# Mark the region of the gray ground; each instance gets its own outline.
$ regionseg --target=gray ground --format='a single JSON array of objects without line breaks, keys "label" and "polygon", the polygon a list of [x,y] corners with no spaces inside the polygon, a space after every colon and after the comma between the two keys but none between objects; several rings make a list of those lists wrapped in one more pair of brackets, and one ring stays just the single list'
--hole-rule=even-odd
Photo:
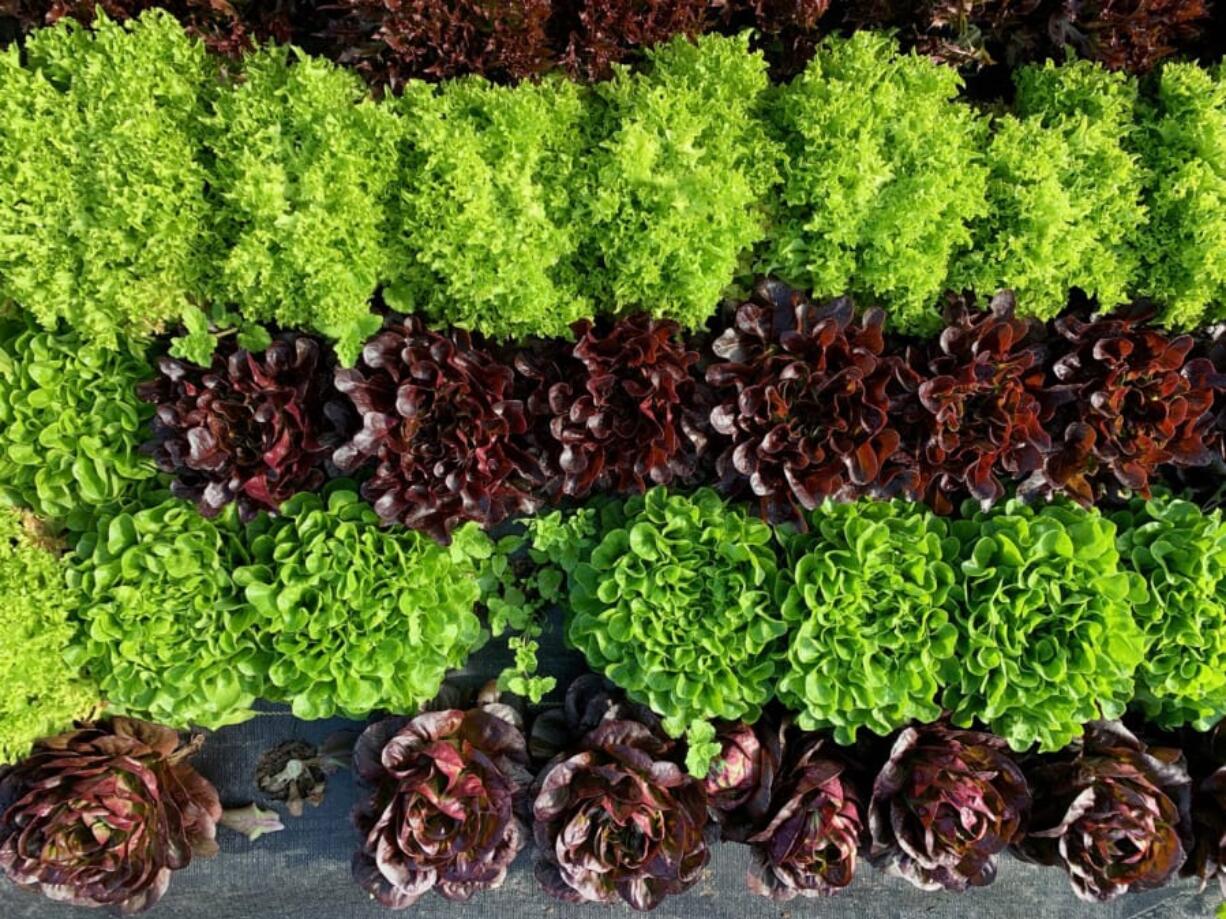
[{"label": "gray ground", "polygon": [[[689,893],[666,901],[651,915],[656,919],[795,919],[807,915],[846,919],[913,919],[1081,919],[1187,919],[1212,916],[1220,897],[1215,887],[1200,895],[1195,884],[1183,882],[1160,891],[1131,895],[1108,905],[1092,906],[1075,899],[1063,873],[1006,859],[993,886],[963,894],[925,893],[865,866],[850,889],[837,898],[775,904],[747,893],[743,878],[747,855],[742,846],[719,845],[705,879]],[[218,831],[222,853],[212,861],[198,861],[175,875],[168,894],[150,915],[164,919],[357,919],[393,915],[369,899],[350,879],[349,866],[356,838],[347,818],[358,794],[349,771],[330,776],[324,804],[295,819],[283,813],[286,830],[252,842],[223,828]],[[354,725],[341,721],[302,723],[279,709],[210,736],[196,763],[200,771],[219,787],[224,804],[242,806],[253,800],[268,806],[253,784],[254,767],[261,751],[293,737],[320,744],[331,732]],[[573,907],[557,903],[534,889],[529,852],[522,853],[504,887],[458,905],[431,894],[403,915],[431,919],[571,919],[635,915],[629,908]],[[78,919],[98,913],[55,904],[0,882],[0,919]],[[554,646],[543,655],[544,671],[562,676],[577,669],[576,658]],[[474,657],[474,670],[489,674],[498,670],[502,656],[492,648]]]}]

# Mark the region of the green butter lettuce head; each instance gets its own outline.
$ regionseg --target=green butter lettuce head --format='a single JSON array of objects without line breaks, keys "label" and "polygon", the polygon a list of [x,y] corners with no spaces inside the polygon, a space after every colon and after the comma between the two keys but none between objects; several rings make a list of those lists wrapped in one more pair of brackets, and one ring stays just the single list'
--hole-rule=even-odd
[{"label": "green butter lettuce head", "polygon": [[167,497],[162,503],[101,518],[94,529],[81,536],[68,578],[79,612],[83,637],[70,653],[70,662],[83,666],[94,677],[114,710],[178,728],[196,725],[212,729],[240,722],[253,715],[251,706],[259,694],[272,657],[253,627],[255,618],[229,572],[243,559],[241,533],[232,505],[215,519],[202,518],[191,503]]},{"label": "green butter lettuce head", "polygon": [[136,398],[135,385],[152,374],[139,347],[124,339],[115,350],[105,350],[78,331],[45,332],[28,320],[0,321],[0,503],[31,507],[39,516],[77,531],[92,525],[92,517],[104,506],[127,500],[156,476],[154,462],[139,453],[144,423],[153,410]]},{"label": "green butter lettuce head", "polygon": [[581,227],[572,217],[571,175],[582,160],[582,90],[574,83],[561,78],[503,87],[472,77],[437,85],[410,83],[399,103],[404,138],[392,275],[394,282],[383,294],[399,312],[420,313],[438,325],[453,325],[499,338],[533,335],[569,335],[569,324],[591,314],[591,304],[579,295],[575,258]]},{"label": "green butter lettuce head", "polygon": [[212,72],[202,43],[186,36],[180,24],[163,11],[151,11],[120,26],[100,14],[90,30],[66,19],[54,27],[35,31],[24,44],[25,62],[16,42],[0,54],[0,300],[10,299],[31,312],[46,329],[63,319],[83,340],[117,348],[124,333],[141,337],[163,329],[181,317],[207,270],[205,172],[200,161],[207,92]]},{"label": "green butter lettuce head", "polygon": [[1226,187],[1226,65],[1210,70],[1189,62],[1169,62],[1160,71],[1155,103],[1144,108],[1138,143],[1146,170],[1147,199],[1150,215],[1143,252],[1144,268],[1139,292],[1164,305],[1163,321],[1176,328],[1193,328],[1204,318],[1217,321],[1226,318]]},{"label": "green butter lettuce head", "polygon": [[1083,722],[1120,717],[1133,695],[1133,675],[1144,654],[1144,637],[1133,618],[1133,604],[1146,601],[1145,583],[1139,575],[1121,567],[1114,524],[1096,511],[1061,502],[1036,508],[1013,499],[985,513],[965,504],[966,518],[951,525],[962,546],[957,619],[958,647],[942,674],[947,687],[941,700],[958,726],[969,726],[978,718],[1019,752],[1037,744],[1042,751],[1056,751],[1081,735]]},{"label": "green butter lettuce head", "polygon": [[65,659],[65,652],[75,636],[70,619],[73,603],[65,581],[65,568],[57,552],[40,535],[32,518],[12,509],[0,508],[0,636],[0,765],[13,764],[28,753],[34,741],[70,728],[74,720],[87,718],[98,705],[98,689]]},{"label": "green butter lettuce head", "polygon": [[662,486],[602,512],[603,534],[587,556],[570,571],[570,612],[566,635],[594,667],[626,691],[631,699],[649,705],[664,718],[665,730],[677,737],[693,722],[717,718],[754,720],[771,695],[782,657],[785,626],[776,603],[777,567],[771,528],[724,502],[712,489],[701,489],[688,496],[672,494]]},{"label": "green butter lettuce head", "polygon": [[785,670],[777,688],[781,700],[798,713],[799,724],[807,730],[832,729],[838,743],[851,744],[861,727],[883,736],[912,720],[931,721],[940,716],[938,673],[953,657],[956,642],[954,592],[957,543],[950,536],[947,522],[921,505],[902,501],[864,501],[849,503],[826,502],[810,515],[811,530],[788,539],[793,576],[782,611],[790,629]]},{"label": "green butter lettuce head", "polygon": [[1189,723],[1199,730],[1207,730],[1226,713],[1226,524],[1219,509],[1207,513],[1188,501],[1159,496],[1151,501],[1137,500],[1113,518],[1121,530],[1118,543],[1125,567],[1146,579],[1149,595],[1135,606],[1135,617],[1143,631],[1147,650],[1136,676],[1138,701],[1146,716],[1164,727],[1173,728]]},{"label": "green butter lettuce head", "polygon": [[347,364],[354,360],[363,340],[379,328],[379,320],[369,312],[369,300],[387,273],[386,212],[396,169],[396,122],[392,109],[369,100],[359,77],[325,61],[282,47],[269,47],[244,57],[242,80],[219,94],[209,137],[213,164],[211,177],[215,228],[222,254],[213,294],[227,305],[234,304],[246,320],[312,329],[337,341],[337,351]]},{"label": "green butter lettuce head", "polygon": [[247,602],[240,608],[245,631],[255,636],[268,659],[266,697],[291,703],[296,717],[314,719],[340,714],[357,719],[378,708],[409,713],[436,695],[447,671],[462,665],[484,637],[474,609],[480,597],[476,559],[492,554],[493,546],[474,524],[458,531],[451,546],[444,547],[417,531],[385,528],[372,508],[359,498],[352,484],[340,479],[321,495],[301,493],[284,504],[279,518],[261,517],[249,529],[250,563],[236,569],[233,577]]},{"label": "green butter lettuce head", "polygon": [[974,245],[961,257],[951,286],[990,292],[1009,287],[1016,293],[1019,314],[1049,319],[1065,308],[1070,290],[1076,286],[1109,307],[1126,300],[1139,269],[1138,238],[1147,217],[1142,195],[1142,169],[1130,149],[1137,98],[1136,80],[1086,61],[1019,68],[1014,76],[1017,87],[1016,115],[1004,115],[995,124],[985,155],[989,170],[987,214],[974,222]]},{"label": "green butter lettuce head", "polygon": [[758,124],[757,104],[768,83],[764,57],[748,48],[749,33],[736,37],[709,35],[692,40],[682,36],[647,52],[647,66],[639,71],[618,65],[613,79],[595,84],[589,142],[593,148],[576,180],[582,205],[572,218],[586,229],[580,260],[595,300],[611,312],[638,309],[675,320],[687,328],[701,328],[714,312],[749,250],[765,235],[759,202],[773,182],[776,153]]},{"label": "green butter lettuce head", "polygon": [[888,303],[891,328],[913,333],[931,333],[941,326],[937,303],[945,288],[953,256],[972,242],[968,222],[984,213],[986,172],[979,153],[986,136],[986,120],[956,100],[962,82],[956,70],[915,54],[899,54],[897,42],[887,34],[861,31],[848,39],[828,38],[802,74],[776,94],[770,117],[784,149],[781,190],[774,196],[770,243],[760,268],[826,299],[853,291]]}]

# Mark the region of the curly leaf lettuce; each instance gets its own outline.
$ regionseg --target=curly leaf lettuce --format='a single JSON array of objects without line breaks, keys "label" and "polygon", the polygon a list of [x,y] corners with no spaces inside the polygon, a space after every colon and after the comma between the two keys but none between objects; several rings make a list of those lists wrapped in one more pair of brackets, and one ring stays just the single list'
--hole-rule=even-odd
[{"label": "curly leaf lettuce", "polygon": [[187,37],[179,24],[166,12],[152,11],[121,26],[100,13],[92,30],[68,21],[33,33],[22,50],[15,44],[0,53],[0,298],[15,301],[50,329],[60,320],[89,340],[109,348],[120,347],[123,335],[145,336],[162,330],[180,317],[208,272],[206,177],[200,155],[211,69],[201,42]]},{"label": "curly leaf lettuce", "polygon": [[1084,61],[1057,66],[1049,64],[1017,70],[1017,114],[998,118],[985,155],[989,170],[987,214],[973,223],[974,244],[958,262],[951,286],[990,292],[1009,287],[1016,293],[1019,314],[1047,319],[1064,310],[1071,288],[1078,288],[1108,306],[1126,299],[1139,270],[1138,240],[1147,215],[1142,199],[1142,169],[1128,147],[1135,128],[1136,81]]},{"label": "curly leaf lettuce", "polygon": [[327,62],[283,47],[268,47],[245,57],[241,82],[219,94],[209,136],[213,214],[217,239],[223,253],[212,285],[215,298],[237,306],[245,320],[313,329],[335,340],[341,360],[352,364],[364,339],[378,329],[379,320],[369,312],[369,300],[387,273],[387,202],[396,171],[396,121],[391,109],[368,100],[359,78]]},{"label": "curly leaf lettuce", "polygon": [[769,239],[759,270],[812,290],[816,298],[839,296],[851,291],[881,298],[889,305],[891,325],[907,333],[932,333],[940,324],[937,300],[945,289],[953,256],[972,242],[968,222],[984,215],[986,172],[979,153],[986,137],[986,121],[955,99],[962,82],[956,70],[913,54],[899,54],[895,39],[880,33],[858,32],[849,39],[828,38],[803,74],[776,93],[769,116],[783,149],[781,190],[776,194]]},{"label": "curly leaf lettuce", "polygon": [[571,176],[583,159],[581,124],[583,96],[578,86],[561,78],[503,88],[473,77],[436,85],[411,83],[398,104],[404,133],[397,234],[392,238],[395,283],[384,292],[388,302],[403,313],[419,312],[438,324],[451,324],[491,336],[566,335],[570,323],[591,314],[592,304],[581,294],[574,259],[581,230],[573,215]]},{"label": "curly leaf lettuce", "polygon": [[766,62],[759,53],[749,51],[747,33],[738,37],[704,36],[692,41],[681,36],[648,52],[645,72],[618,66],[612,79],[593,86],[589,149],[578,183],[577,204],[572,219],[586,228],[579,261],[594,300],[612,312],[637,308],[700,329],[714,312],[748,250],[762,238],[765,230],[759,203],[773,181],[775,153],[757,124],[756,107],[767,85]]}]

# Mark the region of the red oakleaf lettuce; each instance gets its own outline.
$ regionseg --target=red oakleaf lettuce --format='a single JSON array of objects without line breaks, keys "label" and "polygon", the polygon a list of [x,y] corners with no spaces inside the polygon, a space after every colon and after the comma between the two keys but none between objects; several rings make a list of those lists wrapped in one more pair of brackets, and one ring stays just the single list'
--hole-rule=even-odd
[{"label": "red oakleaf lettuce", "polygon": [[702,410],[704,387],[691,371],[699,355],[683,346],[678,325],[639,314],[599,329],[586,320],[573,325],[576,342],[571,349],[542,347],[517,353],[514,365],[530,389],[524,401],[530,416],[536,423],[538,443],[548,462],[545,493],[580,498],[596,492],[640,493],[652,485],[692,479],[707,438]]},{"label": "red oakleaf lettuce", "polygon": [[161,471],[174,475],[173,494],[195,502],[203,516],[215,517],[227,503],[237,500],[241,518],[249,521],[260,509],[274,511],[297,492],[317,490],[332,473],[331,454],[353,432],[353,413],[331,382],[335,360],[329,349],[311,336],[282,332],[262,354],[252,354],[224,338],[208,369],[166,356],[156,362],[158,377],[138,386],[138,396],[157,407],[151,426],[153,438],[143,449],[154,457]]},{"label": "red oakleaf lettuce", "polygon": [[978,313],[961,298],[950,300],[945,329],[936,342],[909,348],[909,361],[920,377],[917,456],[925,501],[939,513],[950,514],[970,495],[986,509],[1006,494],[1001,474],[1020,479],[1040,469],[1052,442],[1045,428],[1053,410],[1045,394],[1045,349],[1041,342],[1042,328],[1039,322],[1015,317],[1013,296],[1003,293],[992,300],[989,313]]},{"label": "red oakleaf lettuce", "polygon": [[342,471],[353,471],[372,458],[377,465],[361,491],[382,519],[424,531],[445,542],[456,527],[469,519],[491,527],[513,514],[532,512],[540,503],[531,490],[540,477],[539,461],[519,445],[517,438],[528,430],[523,403],[514,398],[514,371],[474,343],[465,331],[431,332],[418,317],[389,316],[382,331],[365,344],[357,367],[336,371],[336,387],[352,401],[362,421],[362,430],[334,453],[334,462]]},{"label": "red oakleaf lettuce", "polygon": [[750,300],[735,308],[734,324],[718,337],[712,346],[717,359],[707,368],[707,380],[715,390],[710,424],[727,443],[716,464],[724,489],[736,490],[745,485],[760,501],[764,516],[774,520],[797,519],[801,509],[812,510],[826,498],[849,499],[861,495],[911,494],[919,482],[914,464],[900,451],[901,435],[894,425],[916,385],[915,375],[898,356],[884,355],[884,312],[873,308],[855,322],[851,300],[843,297],[820,307],[780,281],[768,279],[757,284]]},{"label": "red oakleaf lettuce", "polygon": [[1124,490],[1148,497],[1154,471],[1165,463],[1188,468],[1208,464],[1213,457],[1206,439],[1211,426],[1216,374],[1208,358],[1188,358],[1194,343],[1190,335],[1172,336],[1144,325],[1153,315],[1153,308],[1141,304],[1089,322],[1071,314],[1054,322],[1055,331],[1065,340],[1059,347],[1053,342],[1055,382],[1047,391],[1056,404],[1052,425],[1058,441],[1040,469],[1022,485],[1022,493],[1064,492],[1086,505]]}]

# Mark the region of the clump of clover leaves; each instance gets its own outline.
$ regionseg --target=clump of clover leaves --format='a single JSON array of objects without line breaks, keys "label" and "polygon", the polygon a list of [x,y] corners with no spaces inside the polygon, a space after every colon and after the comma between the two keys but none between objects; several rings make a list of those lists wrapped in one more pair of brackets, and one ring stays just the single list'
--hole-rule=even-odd
[{"label": "clump of clover leaves", "polygon": [[714,739],[702,723],[717,718],[754,720],[770,697],[783,654],[785,626],[776,601],[778,570],[770,526],[727,504],[711,489],[700,489],[689,496],[673,494],[661,485],[622,503],[614,502],[579,519],[569,533],[556,517],[533,525],[536,547],[566,571],[569,595],[568,640],[586,655],[589,664],[623,689],[632,700],[647,704],[663,717],[664,729],[675,738],[690,730],[700,739]]},{"label": "clump of clover leaves", "polygon": [[139,349],[127,341],[117,350],[104,350],[76,331],[45,332],[27,320],[0,321],[0,502],[31,507],[37,515],[77,531],[87,528],[98,508],[125,499],[157,474],[153,462],[139,453],[143,422],[153,412],[136,397],[135,385],[152,373]]},{"label": "clump of clover leaves", "polygon": [[245,558],[241,534],[233,504],[214,519],[203,518],[191,504],[158,492],[147,497],[149,507],[102,516],[80,539],[68,577],[81,624],[81,638],[69,651],[70,663],[84,667],[100,686],[112,709],[174,727],[196,725],[214,729],[248,719],[273,657],[254,628],[256,616],[229,572]]},{"label": "clump of clover leaves", "polygon": [[250,562],[234,571],[234,580],[247,601],[242,612],[247,632],[256,636],[269,657],[266,697],[291,703],[296,717],[313,720],[339,714],[356,719],[376,709],[412,711],[436,695],[448,669],[460,666],[485,637],[474,609],[481,595],[478,575],[479,559],[491,555],[492,543],[474,524],[458,529],[447,548],[418,531],[381,526],[378,514],[359,497],[351,481],[337,479],[322,494],[300,493],[284,504],[279,518],[259,517],[248,529]]},{"label": "clump of clover leaves", "polygon": [[1133,603],[1145,603],[1146,591],[1142,577],[1121,567],[1115,525],[1097,511],[1059,502],[1035,508],[1013,499],[987,512],[975,512],[972,501],[963,506],[966,517],[951,524],[961,546],[961,575],[958,586],[956,655],[947,660],[942,676],[947,686],[941,701],[956,725],[967,727],[978,718],[1019,752],[1037,743],[1042,751],[1059,750],[1080,735],[1085,721],[1119,717],[1132,697],[1134,671],[1144,655],[1144,638],[1133,617]]},{"label": "clump of clover leaves", "polygon": [[798,713],[798,722],[805,730],[832,729],[837,743],[852,744],[860,727],[884,736],[911,720],[934,721],[942,711],[937,703],[940,670],[954,658],[956,639],[954,603],[957,542],[951,537],[948,523],[921,505],[899,500],[884,502],[864,500],[851,503],[826,502],[809,515],[810,531],[783,536],[791,565],[790,585],[782,609],[790,630],[786,666],[778,687],[779,698]]},{"label": "clump of clover leaves", "polygon": [[72,605],[57,547],[49,543],[33,518],[14,509],[0,508],[0,632],[5,638],[0,644],[0,765],[13,763],[25,756],[35,740],[68,729],[76,719],[86,719],[98,703],[98,691],[64,660],[64,653],[75,634],[69,616]]},{"label": "clump of clover leaves", "polygon": [[1137,499],[1113,518],[1120,528],[1118,546],[1126,567],[1145,578],[1149,595],[1135,606],[1135,618],[1143,631],[1148,650],[1136,673],[1136,698],[1148,718],[1171,729],[1190,722],[1199,730],[1207,730],[1226,713],[1226,526],[1220,510],[1205,512],[1193,503],[1163,496],[1147,501]]}]

